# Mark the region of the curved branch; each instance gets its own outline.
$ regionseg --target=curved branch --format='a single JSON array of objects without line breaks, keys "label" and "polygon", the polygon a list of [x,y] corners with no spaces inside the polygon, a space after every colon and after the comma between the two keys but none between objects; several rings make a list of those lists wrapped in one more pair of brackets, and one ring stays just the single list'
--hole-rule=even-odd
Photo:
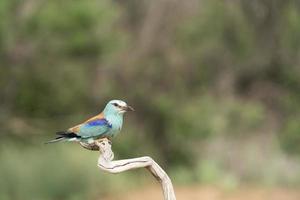
[{"label": "curved branch", "polygon": [[96,142],[96,144],[99,148],[100,154],[98,161],[98,167],[103,170],[110,173],[120,173],[129,170],[139,168],[147,168],[156,179],[161,183],[165,200],[176,200],[176,199],[172,183],[168,175],[152,158],[147,156],[136,158],[120,160],[113,161],[114,155],[111,149],[111,144],[109,140],[105,138]]}]

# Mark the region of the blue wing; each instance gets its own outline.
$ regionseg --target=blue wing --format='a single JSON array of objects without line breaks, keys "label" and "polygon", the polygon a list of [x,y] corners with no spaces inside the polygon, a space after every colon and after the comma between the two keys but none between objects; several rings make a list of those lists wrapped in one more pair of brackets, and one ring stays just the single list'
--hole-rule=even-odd
[{"label": "blue wing", "polygon": [[89,121],[81,125],[77,134],[83,138],[99,138],[103,136],[111,130],[112,126],[105,118],[96,118],[96,119]]}]

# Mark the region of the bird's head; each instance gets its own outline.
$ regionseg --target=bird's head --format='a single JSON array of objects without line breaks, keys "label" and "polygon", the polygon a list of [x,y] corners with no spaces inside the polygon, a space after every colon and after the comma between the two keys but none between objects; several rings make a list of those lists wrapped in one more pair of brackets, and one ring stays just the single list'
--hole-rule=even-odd
[{"label": "bird's head", "polygon": [[112,100],[108,102],[103,112],[104,112],[105,115],[115,114],[116,115],[123,115],[125,112],[130,111],[134,111],[134,109],[125,102],[120,100]]}]

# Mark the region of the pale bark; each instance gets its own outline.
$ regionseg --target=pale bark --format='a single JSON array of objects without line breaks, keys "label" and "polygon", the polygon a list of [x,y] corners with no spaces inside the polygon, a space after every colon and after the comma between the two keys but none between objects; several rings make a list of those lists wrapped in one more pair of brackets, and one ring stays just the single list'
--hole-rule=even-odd
[{"label": "pale bark", "polygon": [[120,160],[113,161],[114,155],[111,149],[111,145],[110,141],[106,139],[101,140],[96,142],[96,144],[99,148],[100,154],[98,161],[98,167],[103,170],[110,173],[120,173],[129,170],[139,168],[144,168],[148,169],[155,178],[161,183],[163,191],[164,200],[176,200],[176,199],[172,183],[168,175],[152,158],[147,156],[136,158]]}]

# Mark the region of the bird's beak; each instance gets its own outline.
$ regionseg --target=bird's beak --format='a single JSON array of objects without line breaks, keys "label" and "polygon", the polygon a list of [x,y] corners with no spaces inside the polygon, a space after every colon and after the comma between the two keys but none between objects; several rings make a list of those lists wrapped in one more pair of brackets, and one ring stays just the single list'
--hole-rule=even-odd
[{"label": "bird's beak", "polygon": [[134,108],[128,105],[123,108],[125,111],[135,111]]}]

